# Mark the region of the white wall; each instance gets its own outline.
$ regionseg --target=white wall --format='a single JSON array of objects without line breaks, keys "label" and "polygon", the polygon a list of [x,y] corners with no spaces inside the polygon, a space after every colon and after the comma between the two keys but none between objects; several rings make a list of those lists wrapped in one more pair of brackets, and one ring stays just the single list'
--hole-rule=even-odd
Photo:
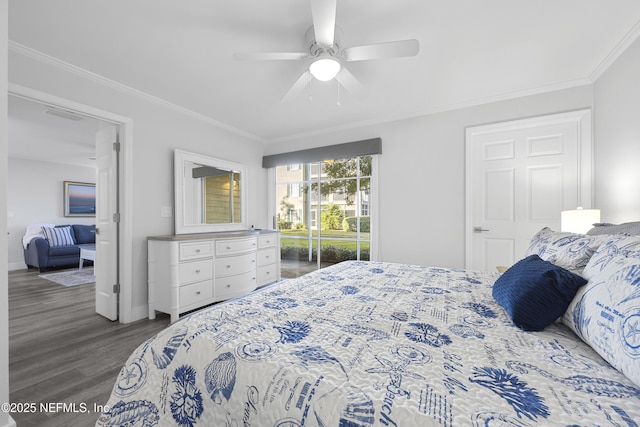
[{"label": "white wall", "polygon": [[380,260],[459,268],[464,268],[465,168],[465,127],[592,107],[592,90],[590,85],[575,88],[425,116],[384,124],[353,129],[320,136],[268,145],[266,151],[271,154],[335,143],[339,143],[375,137],[382,137],[382,154],[379,160],[379,197],[380,211],[379,228]]},{"label": "white wall", "polygon": [[[9,402],[9,392],[8,309],[7,241],[6,226],[6,211],[7,204],[6,199],[7,187],[8,129],[7,96],[3,95],[0,99],[0,403]],[[8,1],[0,0],[0,94],[7,94],[8,89],[7,80],[8,12]],[[0,411],[0,427],[16,426],[8,413]]]},{"label": "white wall", "polygon": [[17,158],[9,158],[8,165],[7,211],[8,243],[8,270],[25,269],[22,242],[22,238],[26,229],[27,225],[34,223],[72,224],[95,224],[95,218],[75,217],[64,217],[64,181],[95,183],[96,172],[94,168],[35,161]]},{"label": "white wall", "polygon": [[594,111],[596,198],[596,207],[601,209],[602,221],[616,223],[640,220],[640,40],[638,38],[594,84]]},{"label": "white wall", "polygon": [[122,206],[123,214],[132,216],[132,242],[130,247],[132,267],[131,277],[122,278],[121,283],[125,286],[128,281],[133,287],[131,311],[132,315],[127,321],[147,317],[147,259],[146,238],[150,235],[172,234],[174,230],[173,219],[160,217],[161,206],[173,206],[173,149],[178,148],[249,165],[249,222],[257,227],[266,227],[266,173],[261,167],[262,143],[183,113],[161,103],[139,96],[108,83],[98,81],[93,77],[71,67],[60,66],[56,61],[48,58],[37,59],[10,51],[9,56],[9,82],[125,117],[132,120],[132,137],[131,156],[128,160],[132,170],[124,185],[131,186],[132,200],[129,206]]}]

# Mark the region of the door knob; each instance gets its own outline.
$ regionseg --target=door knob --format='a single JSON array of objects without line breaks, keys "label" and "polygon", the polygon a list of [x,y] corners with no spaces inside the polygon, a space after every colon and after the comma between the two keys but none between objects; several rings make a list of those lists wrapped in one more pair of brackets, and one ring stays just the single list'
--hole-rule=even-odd
[{"label": "door knob", "polygon": [[473,230],[475,233],[479,233],[483,232],[490,231],[489,229],[485,229],[479,226],[475,226],[473,229]]}]

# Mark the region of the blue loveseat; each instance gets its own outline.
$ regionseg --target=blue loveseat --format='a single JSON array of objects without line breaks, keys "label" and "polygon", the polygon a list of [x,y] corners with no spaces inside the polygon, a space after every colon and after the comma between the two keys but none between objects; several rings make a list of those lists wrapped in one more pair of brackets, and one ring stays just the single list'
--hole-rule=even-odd
[{"label": "blue loveseat", "polygon": [[[67,243],[72,243],[74,244],[54,245],[50,244],[50,241],[42,235],[33,237],[26,245],[24,249],[24,255],[25,263],[28,268],[37,268],[42,272],[54,268],[75,266],[79,266],[80,254],[80,244],[95,244],[95,225],[86,225],[74,224],[70,225],[72,241]],[[65,227],[69,227],[69,225],[58,225],[53,228]]]}]

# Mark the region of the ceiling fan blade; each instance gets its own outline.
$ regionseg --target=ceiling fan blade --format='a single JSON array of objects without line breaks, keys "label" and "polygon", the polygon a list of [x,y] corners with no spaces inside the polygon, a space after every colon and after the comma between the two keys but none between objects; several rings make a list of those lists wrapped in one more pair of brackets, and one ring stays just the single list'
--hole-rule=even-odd
[{"label": "ceiling fan blade", "polygon": [[348,92],[357,97],[363,96],[365,92],[364,87],[356,78],[353,74],[344,67],[340,71],[336,76],[336,79]]},{"label": "ceiling fan blade", "polygon": [[290,102],[298,96],[306,86],[310,84],[311,75],[308,70],[303,72],[286,94],[283,97],[281,101],[282,103]]},{"label": "ceiling fan blade", "polygon": [[334,44],[335,28],[336,14],[337,0],[311,0],[312,16],[316,42],[322,46],[331,46]]},{"label": "ceiling fan blade", "polygon": [[234,59],[239,60],[299,60],[307,58],[310,56],[308,53],[286,52],[258,52],[254,53],[234,53]]},{"label": "ceiling fan blade", "polygon": [[409,40],[404,40],[352,47],[344,50],[344,56],[347,61],[355,61],[377,59],[397,57],[408,57],[417,55],[419,51],[419,42],[413,38]]}]

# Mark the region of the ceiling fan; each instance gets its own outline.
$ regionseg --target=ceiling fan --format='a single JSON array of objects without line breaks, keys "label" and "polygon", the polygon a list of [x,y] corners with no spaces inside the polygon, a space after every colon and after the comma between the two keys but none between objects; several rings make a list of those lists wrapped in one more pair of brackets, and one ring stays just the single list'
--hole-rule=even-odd
[{"label": "ceiling fan", "polygon": [[296,97],[310,82],[312,77],[321,81],[328,81],[335,78],[341,86],[351,93],[357,95],[363,92],[363,87],[353,74],[343,66],[344,62],[401,57],[408,57],[417,55],[419,48],[419,42],[414,39],[395,41],[343,48],[341,42],[342,31],[336,24],[336,12],[337,0],[310,0],[311,5],[313,25],[306,31],[305,38],[308,48],[308,52],[273,52],[239,53],[234,54],[234,58],[238,60],[304,60],[309,62],[309,67],[300,76],[282,99],[283,103],[289,101]]}]

